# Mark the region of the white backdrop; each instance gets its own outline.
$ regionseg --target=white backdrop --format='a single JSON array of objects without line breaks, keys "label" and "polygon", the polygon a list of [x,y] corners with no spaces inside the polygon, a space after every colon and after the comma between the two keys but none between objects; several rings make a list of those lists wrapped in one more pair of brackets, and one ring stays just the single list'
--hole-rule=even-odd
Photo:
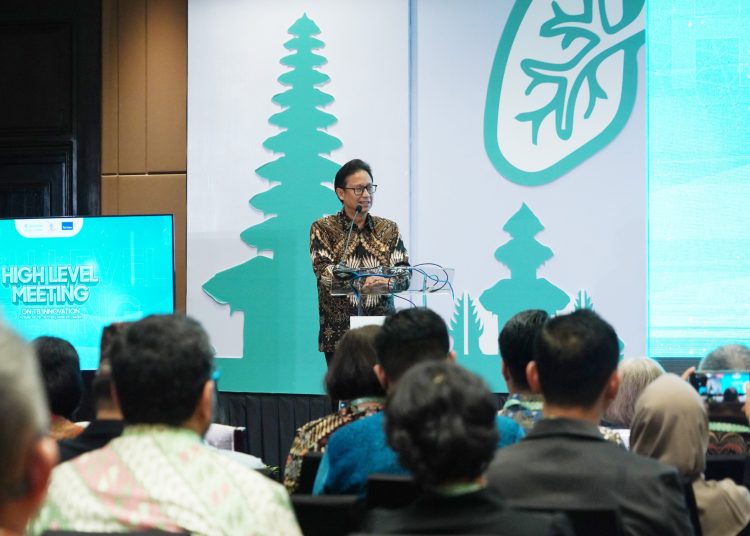
[{"label": "white backdrop", "polygon": [[[493,60],[513,3],[490,0],[315,0],[189,0],[188,161],[188,313],[204,322],[221,357],[243,356],[242,314],[212,300],[200,287],[213,275],[259,254],[239,240],[239,233],[267,217],[247,204],[250,197],[269,188],[253,171],[278,156],[262,148],[262,142],[280,131],[267,120],[281,109],[270,100],[285,89],[276,79],[289,69],[278,62],[290,52],[282,46],[291,36],[286,31],[304,13],[318,25],[326,48],[316,51],[329,61],[319,69],[332,79],[320,89],[336,98],[325,110],[339,120],[327,131],[342,141],[343,147],[327,156],[340,164],[358,156],[371,163],[379,188],[373,213],[398,221],[414,262],[434,261],[456,269],[456,299],[466,292],[475,298],[511,273],[493,257],[496,249],[512,238],[501,229],[525,202],[546,228],[533,238],[553,250],[554,256],[536,272],[570,297],[569,310],[579,290],[586,290],[598,312],[614,324],[629,356],[645,353],[646,303],[644,50],[638,56],[638,81],[634,111],[611,142],[558,179],[541,186],[521,186],[504,178],[486,155],[483,137],[485,109]],[[497,391],[502,389],[497,352],[497,321],[479,305],[478,312],[484,326],[479,355],[458,357],[483,375]],[[266,390],[278,392],[320,392],[319,376],[307,382],[270,383]],[[312,347],[308,356],[276,356],[297,367],[324,360]],[[454,311],[450,297],[435,297],[430,303],[450,321]],[[583,2],[566,1],[560,4],[571,11]],[[278,336],[289,336],[280,324]]]}]

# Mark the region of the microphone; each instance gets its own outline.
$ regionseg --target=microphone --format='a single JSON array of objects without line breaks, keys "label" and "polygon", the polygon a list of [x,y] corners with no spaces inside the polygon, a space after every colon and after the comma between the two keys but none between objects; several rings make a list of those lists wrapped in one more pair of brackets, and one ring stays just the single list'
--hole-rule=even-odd
[{"label": "microphone", "polygon": [[362,212],[363,208],[359,203],[355,208],[355,213],[350,225],[340,261],[337,266],[333,268],[333,275],[341,280],[350,280],[354,278],[355,274],[352,268],[347,267],[344,261],[344,258],[346,254],[355,222],[357,216]]}]

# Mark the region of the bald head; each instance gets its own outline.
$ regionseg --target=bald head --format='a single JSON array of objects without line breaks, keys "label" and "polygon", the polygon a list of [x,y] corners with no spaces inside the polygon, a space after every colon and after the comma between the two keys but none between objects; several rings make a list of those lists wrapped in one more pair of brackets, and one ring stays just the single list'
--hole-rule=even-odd
[{"label": "bald head", "polygon": [[7,327],[0,323],[0,461],[0,529],[21,531],[25,522],[35,511],[44,495],[50,472],[56,460],[56,446],[53,441],[45,437],[48,425],[48,411],[37,363],[32,348]]}]

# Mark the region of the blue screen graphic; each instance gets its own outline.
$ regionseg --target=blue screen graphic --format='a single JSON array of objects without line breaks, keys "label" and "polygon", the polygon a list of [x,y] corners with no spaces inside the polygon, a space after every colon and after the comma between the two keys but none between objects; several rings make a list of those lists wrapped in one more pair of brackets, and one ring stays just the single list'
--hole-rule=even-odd
[{"label": "blue screen graphic", "polygon": [[647,26],[649,222],[649,356],[657,358],[702,357],[718,346],[733,342],[750,344],[750,179],[750,11],[746,2],[738,0],[649,0]]},{"label": "blue screen graphic", "polygon": [[0,220],[0,318],[29,339],[43,335],[58,336],[71,342],[79,352],[82,369],[94,369],[98,366],[100,337],[103,327],[115,321],[132,321],[153,313],[172,313],[174,308],[173,251],[173,228],[171,216],[124,216],[118,217],[67,218]]}]

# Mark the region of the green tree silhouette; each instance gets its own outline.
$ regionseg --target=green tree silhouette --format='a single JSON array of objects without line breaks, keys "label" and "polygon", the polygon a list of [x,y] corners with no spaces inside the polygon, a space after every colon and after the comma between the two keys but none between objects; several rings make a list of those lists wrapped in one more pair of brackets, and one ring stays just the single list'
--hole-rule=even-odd
[{"label": "green tree silhouette", "polygon": [[[574,310],[586,309],[589,310],[594,310],[593,302],[590,297],[586,290],[579,290],[576,296],[576,299],[574,303]],[[624,358],[624,349],[625,345],[623,341],[618,337],[618,342],[619,354],[620,358]]]},{"label": "green tree silhouette", "polygon": [[321,184],[334,176],[340,165],[322,156],[340,147],[341,141],[323,130],[337,122],[336,117],[319,109],[335,101],[333,97],[316,88],[331,79],[318,70],[327,60],[313,51],[324,47],[324,43],[312,36],[320,33],[318,26],[304,14],[288,30],[294,37],[283,45],[293,53],[282,58],[280,63],[292,69],[279,77],[277,81],[290,88],[271,100],[282,107],[282,111],[271,116],[268,122],[285,130],[265,140],[263,147],[282,156],[257,168],[257,175],[269,181],[270,189],[251,197],[250,204],[270,218],[245,230],[239,237],[245,244],[274,253],[272,258],[258,255],[242,264],[218,273],[203,285],[203,290],[217,302],[230,305],[230,314],[239,311],[244,312],[243,359],[223,359],[220,363],[222,370],[221,389],[231,391],[290,392],[307,393],[320,392],[325,363],[317,350],[318,315],[316,286],[309,258],[309,231],[311,223],[324,214],[338,211],[339,204],[331,190]]},{"label": "green tree silhouette", "polygon": [[510,269],[512,277],[499,281],[480,295],[479,301],[485,309],[496,314],[498,319],[498,328],[501,329],[510,317],[525,309],[542,309],[551,314],[563,309],[571,301],[566,293],[543,278],[537,278],[537,270],[555,254],[550,248],[541,244],[534,237],[545,228],[524,202],[521,207],[506,223],[503,228],[513,238],[495,251],[495,258]]},{"label": "green tree silhouette", "polygon": [[[479,345],[479,340],[483,333],[484,329],[481,321],[478,315],[476,305],[471,298],[470,293],[466,292],[456,300],[454,312],[450,322],[450,332],[453,339],[453,349],[459,355],[481,355],[481,351]],[[468,328],[465,334],[465,319],[467,319]],[[464,343],[468,341],[468,346]],[[464,351],[466,347],[469,351]]]}]

